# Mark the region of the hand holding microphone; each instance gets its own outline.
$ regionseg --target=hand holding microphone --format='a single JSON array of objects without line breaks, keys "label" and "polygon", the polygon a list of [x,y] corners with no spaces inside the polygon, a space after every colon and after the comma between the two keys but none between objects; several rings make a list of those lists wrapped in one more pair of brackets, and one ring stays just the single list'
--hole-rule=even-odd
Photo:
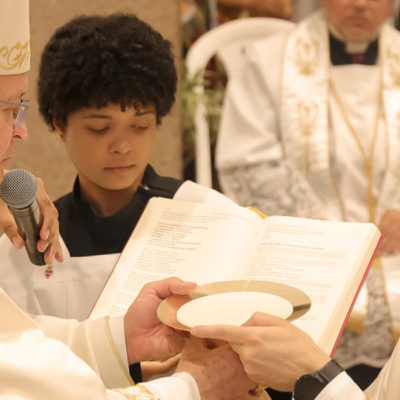
[{"label": "hand holding microphone", "polygon": [[[17,248],[22,248],[17,244],[20,240],[19,235],[25,240],[25,247],[31,262],[37,265],[52,264],[54,257],[59,261],[63,261],[63,257],[60,245],[58,239],[59,235],[58,226],[58,214],[56,209],[44,189],[44,186],[41,180],[38,181],[30,172],[20,169],[16,169],[8,172],[4,177],[3,181],[0,185],[0,196],[4,202],[0,209],[0,224],[4,231]],[[15,223],[9,212],[4,205],[5,202],[14,217]]]}]

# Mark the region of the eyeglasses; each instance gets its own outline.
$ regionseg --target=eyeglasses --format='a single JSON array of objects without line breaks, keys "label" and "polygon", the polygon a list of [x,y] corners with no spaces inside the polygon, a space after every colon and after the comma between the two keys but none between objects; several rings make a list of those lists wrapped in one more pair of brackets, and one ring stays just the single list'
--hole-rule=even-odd
[{"label": "eyeglasses", "polygon": [[20,99],[22,100],[18,103],[16,102],[12,102],[4,100],[0,100],[0,103],[3,104],[14,106],[15,108],[13,111],[13,117],[15,125],[15,129],[19,129],[23,123],[27,115],[29,107],[30,102],[28,100]]}]

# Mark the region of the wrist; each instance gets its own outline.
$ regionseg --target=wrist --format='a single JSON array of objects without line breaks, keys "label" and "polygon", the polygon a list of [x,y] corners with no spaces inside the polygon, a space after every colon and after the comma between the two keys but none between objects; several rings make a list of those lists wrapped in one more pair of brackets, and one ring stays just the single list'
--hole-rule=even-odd
[{"label": "wrist", "polygon": [[294,387],[294,391],[293,395],[295,400],[310,400],[315,399],[318,394],[338,375],[345,370],[334,360],[332,359],[321,368],[313,373],[300,376],[296,382]]}]

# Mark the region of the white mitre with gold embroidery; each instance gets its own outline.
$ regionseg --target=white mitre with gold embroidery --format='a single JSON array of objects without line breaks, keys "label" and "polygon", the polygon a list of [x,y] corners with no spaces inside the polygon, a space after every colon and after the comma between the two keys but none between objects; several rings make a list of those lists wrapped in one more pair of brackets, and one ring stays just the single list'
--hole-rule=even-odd
[{"label": "white mitre with gold embroidery", "polygon": [[26,72],[30,69],[30,37],[29,14],[29,0],[0,0],[0,75],[7,75],[18,74]]}]

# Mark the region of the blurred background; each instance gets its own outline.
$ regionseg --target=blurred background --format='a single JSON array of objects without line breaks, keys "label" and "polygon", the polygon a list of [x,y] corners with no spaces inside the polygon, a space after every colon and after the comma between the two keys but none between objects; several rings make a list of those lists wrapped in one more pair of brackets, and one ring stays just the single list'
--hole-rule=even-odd
[{"label": "blurred background", "polygon": [[[40,55],[45,44],[55,29],[77,15],[84,14],[107,14],[118,11],[133,12],[150,24],[172,42],[180,79],[176,103],[170,115],[166,117],[160,127],[151,161],[159,173],[179,177],[194,179],[192,161],[193,155],[191,121],[191,110],[187,106],[187,99],[191,94],[186,81],[182,62],[188,47],[202,33],[214,25],[229,19],[257,15],[268,15],[297,21],[319,6],[319,0],[296,0],[298,1],[264,0],[272,4],[269,11],[259,11],[239,6],[231,6],[229,1],[222,1],[217,4],[216,0],[191,1],[175,0],[94,0],[70,0],[66,3],[55,0],[31,0],[31,33],[32,65],[29,90],[26,97],[31,100],[32,106],[28,117],[29,137],[23,141],[16,141],[16,156],[10,167],[27,169],[44,179],[49,193],[53,200],[70,190],[75,174],[74,168],[68,160],[62,142],[54,132],[50,132],[38,114],[36,95],[36,84]],[[217,100],[216,119],[219,112],[218,106],[222,100],[223,92],[216,90]],[[280,3],[290,3],[289,10],[280,10]]]}]

